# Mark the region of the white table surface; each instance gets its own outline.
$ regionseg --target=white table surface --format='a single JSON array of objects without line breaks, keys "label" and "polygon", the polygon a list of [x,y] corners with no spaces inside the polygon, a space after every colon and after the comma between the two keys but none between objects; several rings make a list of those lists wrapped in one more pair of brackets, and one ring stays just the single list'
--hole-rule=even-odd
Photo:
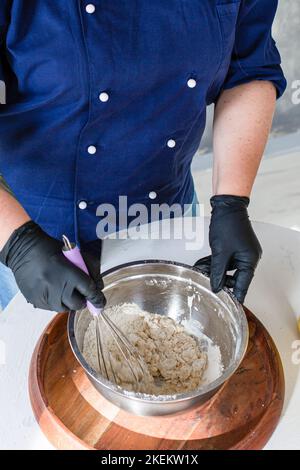
[{"label": "white table surface", "polygon": [[[281,355],[285,373],[286,387],[286,395],[284,409],[279,425],[267,445],[265,449],[300,449],[300,366],[292,362],[293,342],[300,339],[297,327],[297,319],[300,315],[300,233],[295,231],[268,224],[255,223],[255,228],[264,250],[264,254],[249,292],[246,304],[265,325],[275,341]],[[30,359],[35,345],[40,335],[54,314],[32,308],[19,293],[0,316],[0,449],[53,449],[41,431],[34,418],[29,399],[27,382]],[[200,257],[209,253],[207,241],[200,251],[186,249],[185,240],[105,240],[102,259],[102,271],[125,262],[143,259],[167,259],[192,264]],[[205,224],[205,240],[207,240],[208,219]]]}]

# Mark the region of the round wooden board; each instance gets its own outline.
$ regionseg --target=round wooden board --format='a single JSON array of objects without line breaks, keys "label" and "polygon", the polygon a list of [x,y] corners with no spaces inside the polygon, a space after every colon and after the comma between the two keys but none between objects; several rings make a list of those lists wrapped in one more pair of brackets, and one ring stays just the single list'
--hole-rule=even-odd
[{"label": "round wooden board", "polygon": [[167,450],[262,449],[277,426],[282,409],[284,398],[284,377],[280,358],[277,350],[268,332],[253,314],[245,309],[249,323],[250,335],[248,350],[239,369],[212,399],[204,405],[182,414],[163,417],[146,417],[134,416],[114,406],[100,395],[91,384],[71,351],[67,336],[67,315],[63,313],[57,315],[51,322],[42,335],[35,349],[30,366],[29,383],[30,398],[34,413],[41,428],[51,443],[58,449],[138,450]]}]

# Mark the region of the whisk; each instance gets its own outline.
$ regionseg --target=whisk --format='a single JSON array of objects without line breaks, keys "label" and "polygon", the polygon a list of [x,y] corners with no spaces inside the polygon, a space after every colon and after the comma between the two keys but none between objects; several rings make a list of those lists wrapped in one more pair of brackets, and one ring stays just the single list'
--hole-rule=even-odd
[{"label": "whisk", "polygon": [[[87,307],[92,316],[95,320],[96,332],[96,345],[98,366],[100,374],[108,380],[118,384],[119,380],[118,375],[116,374],[112,359],[109,350],[105,348],[105,342],[103,338],[103,334],[101,322],[102,321],[116,345],[121,357],[126,364],[128,370],[132,375],[133,382],[137,383],[137,391],[145,376],[149,373],[146,364],[135,347],[131,344],[118,327],[105,313],[104,309],[95,307],[90,301],[87,301]],[[63,234],[63,244],[64,242],[63,252],[64,256],[73,264],[89,275],[87,267],[81,254],[79,249],[76,245],[71,243],[67,237]]]}]

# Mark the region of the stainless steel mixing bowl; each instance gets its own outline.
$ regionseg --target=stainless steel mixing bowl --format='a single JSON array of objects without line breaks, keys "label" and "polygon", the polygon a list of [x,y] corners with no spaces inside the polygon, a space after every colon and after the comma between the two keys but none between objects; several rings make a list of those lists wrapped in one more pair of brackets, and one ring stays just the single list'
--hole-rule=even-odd
[{"label": "stainless steel mixing bowl", "polygon": [[[142,261],[125,264],[112,269],[103,274],[104,291],[107,301],[107,306],[115,305],[126,302],[138,304],[143,310],[168,316],[179,322],[192,318],[193,325],[212,340],[220,349],[224,370],[218,378],[192,392],[158,397],[144,394],[126,391],[108,381],[95,372],[88,364],[81,353],[83,345],[84,334],[92,317],[86,309],[69,313],[68,326],[68,333],[71,346],[77,359],[84,369],[88,377],[97,390],[105,397],[119,407],[138,415],[163,415],[181,412],[193,406],[203,403],[209,399],[235,371],[241,362],[246,350],[248,341],[248,324],[242,306],[232,298],[229,292],[222,291],[216,295],[211,292],[208,278],[194,268],[178,263],[163,261]],[[192,303],[188,300],[192,296]]]}]

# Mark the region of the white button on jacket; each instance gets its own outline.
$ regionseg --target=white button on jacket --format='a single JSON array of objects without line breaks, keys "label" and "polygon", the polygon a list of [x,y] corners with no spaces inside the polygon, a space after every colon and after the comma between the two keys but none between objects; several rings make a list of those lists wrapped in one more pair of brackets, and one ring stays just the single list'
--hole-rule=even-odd
[{"label": "white button on jacket", "polygon": [[87,208],[87,202],[85,201],[81,201],[78,203],[78,207],[82,210],[83,210]]},{"label": "white button on jacket", "polygon": [[93,4],[87,4],[85,8],[87,13],[92,14],[95,12],[95,5]]},{"label": "white button on jacket", "polygon": [[151,199],[155,199],[157,197],[157,193],[153,191],[152,190],[149,194],[149,198]]},{"label": "white button on jacket", "polygon": [[87,148],[88,153],[92,155],[96,153],[97,150],[96,147],[97,146],[91,145]]},{"label": "white button on jacket", "polygon": [[107,102],[109,100],[109,96],[107,92],[101,92],[99,95],[99,100],[102,102]]},{"label": "white button on jacket", "polygon": [[195,87],[197,83],[195,79],[189,79],[187,83],[187,85],[189,88],[193,88]]},{"label": "white button on jacket", "polygon": [[176,145],[176,141],[173,139],[169,139],[167,142],[167,146],[170,148],[174,148]]}]

